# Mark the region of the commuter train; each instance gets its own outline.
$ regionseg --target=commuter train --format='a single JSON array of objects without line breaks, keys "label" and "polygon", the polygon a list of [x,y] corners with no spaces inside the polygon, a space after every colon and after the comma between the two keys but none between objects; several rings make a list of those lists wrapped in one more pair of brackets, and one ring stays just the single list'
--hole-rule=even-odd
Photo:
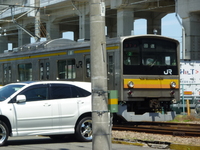
[{"label": "commuter train", "polygon": [[[179,79],[180,78],[179,71],[179,43],[174,39],[158,35],[142,35],[138,36],[131,36],[112,38],[108,38],[106,41],[108,81],[108,90],[118,90],[118,112],[114,115],[118,121],[124,120],[129,122],[134,121],[140,121],[144,120],[153,121],[171,120],[175,115],[173,111],[171,111],[170,104],[179,100],[179,90],[180,86]],[[90,47],[90,41],[74,41],[66,39],[54,39],[54,40],[38,42],[26,45],[10,50],[5,50],[3,54],[0,54],[0,85],[4,85],[13,82],[18,82],[36,80],[60,80],[83,81],[91,81]]]}]

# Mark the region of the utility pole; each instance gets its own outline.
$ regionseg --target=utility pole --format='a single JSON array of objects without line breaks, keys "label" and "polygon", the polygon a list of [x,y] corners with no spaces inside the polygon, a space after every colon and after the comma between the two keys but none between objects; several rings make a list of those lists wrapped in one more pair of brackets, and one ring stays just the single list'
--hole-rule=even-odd
[{"label": "utility pole", "polygon": [[93,150],[111,150],[111,132],[110,113],[108,110],[108,103],[107,80],[107,63],[106,50],[105,27],[105,4],[104,0],[90,0],[90,28],[91,50],[91,70],[92,92],[92,105],[93,137],[93,142],[92,144]]}]

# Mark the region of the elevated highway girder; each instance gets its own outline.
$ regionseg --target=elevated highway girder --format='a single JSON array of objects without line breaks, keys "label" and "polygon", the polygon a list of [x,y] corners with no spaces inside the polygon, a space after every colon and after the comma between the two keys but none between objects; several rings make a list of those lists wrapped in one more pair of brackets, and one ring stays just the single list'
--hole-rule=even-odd
[{"label": "elevated highway girder", "polygon": [[[169,13],[177,12],[183,20],[182,25],[185,30],[186,42],[186,58],[191,59],[200,59],[199,52],[200,44],[200,25],[199,21],[200,11],[198,6],[200,6],[200,0],[194,0],[187,1],[179,0],[110,0],[105,0],[106,16],[107,36],[112,37],[127,35],[130,35],[132,30],[134,31],[134,26],[133,24],[134,20],[142,18],[147,20],[147,33],[151,34],[155,28],[158,34],[161,34],[161,19]],[[70,31],[74,32],[74,40],[81,39],[89,39],[90,37],[89,14],[90,16],[89,7],[89,0],[40,0],[40,36],[49,39],[59,38],[62,37],[62,32]],[[7,49],[5,43],[13,43],[13,48],[27,43],[31,41],[26,39],[30,36],[13,24],[11,12],[11,5],[14,10],[14,17],[19,24],[32,33],[34,33],[36,29],[34,22],[35,18],[35,13],[37,9],[36,2],[37,0],[5,0],[0,2],[0,19],[1,33],[0,42],[3,46],[0,50],[2,53],[4,49]],[[34,10],[26,14],[25,13],[31,10]]]}]

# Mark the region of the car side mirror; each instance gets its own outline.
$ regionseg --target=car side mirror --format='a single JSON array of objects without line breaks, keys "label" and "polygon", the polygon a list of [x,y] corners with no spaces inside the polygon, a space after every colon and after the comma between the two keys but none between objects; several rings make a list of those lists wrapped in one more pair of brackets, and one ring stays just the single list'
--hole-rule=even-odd
[{"label": "car side mirror", "polygon": [[16,99],[16,103],[21,103],[26,102],[26,96],[24,95],[17,95]]}]

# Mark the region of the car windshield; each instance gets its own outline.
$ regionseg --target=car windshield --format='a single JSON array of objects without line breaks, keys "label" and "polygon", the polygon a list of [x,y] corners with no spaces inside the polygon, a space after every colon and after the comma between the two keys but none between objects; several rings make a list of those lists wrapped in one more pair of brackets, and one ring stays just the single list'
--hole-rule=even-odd
[{"label": "car windshield", "polygon": [[9,97],[18,90],[24,86],[25,85],[9,85],[5,86],[1,88],[0,89],[0,101],[3,101]]}]

